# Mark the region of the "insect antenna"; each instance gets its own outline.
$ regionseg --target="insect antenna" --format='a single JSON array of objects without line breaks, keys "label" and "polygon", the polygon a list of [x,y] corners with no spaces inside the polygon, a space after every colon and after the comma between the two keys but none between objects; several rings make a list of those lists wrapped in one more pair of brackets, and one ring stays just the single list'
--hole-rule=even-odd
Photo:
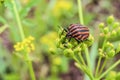
[{"label": "insect antenna", "polygon": [[57,25],[58,28],[62,30],[64,29],[59,25]]},{"label": "insect antenna", "polygon": [[[61,35],[63,35],[64,31],[67,32],[68,32],[68,29],[66,28],[64,28],[59,25],[58,24],[58,28],[60,28],[62,30]],[[64,44],[66,40],[66,36],[64,37],[65,39],[64,38],[65,41],[61,44]]]}]

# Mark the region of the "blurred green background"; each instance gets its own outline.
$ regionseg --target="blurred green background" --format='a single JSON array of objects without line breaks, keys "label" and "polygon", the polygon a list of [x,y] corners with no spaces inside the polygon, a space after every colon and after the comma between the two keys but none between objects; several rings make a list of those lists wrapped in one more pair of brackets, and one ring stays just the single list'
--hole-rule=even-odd
[{"label": "blurred green background", "polygon": [[[52,49],[57,49],[56,46],[56,40],[58,36],[58,32],[59,30],[58,26],[67,27],[71,24],[74,23],[79,23],[77,0],[14,0],[16,1],[17,9],[19,12],[23,28],[24,28],[25,36],[27,37],[31,35],[35,38],[35,51],[30,54],[32,56],[33,60],[33,65],[35,73],[37,80],[83,80],[84,77],[82,72],[74,66],[74,61],[62,55],[58,54],[59,55],[54,55],[50,53],[51,48]],[[28,70],[27,64],[25,64],[24,60],[23,60],[14,54],[14,51],[13,46],[16,42],[21,41],[20,35],[15,18],[13,11],[13,7],[10,1],[11,0],[0,0],[0,80],[30,80],[30,76]],[[97,40],[98,25],[101,21],[105,21],[106,17],[113,14],[116,19],[120,20],[120,0],[82,0],[83,12],[84,19],[85,25],[89,27],[91,31],[91,33]]]}]

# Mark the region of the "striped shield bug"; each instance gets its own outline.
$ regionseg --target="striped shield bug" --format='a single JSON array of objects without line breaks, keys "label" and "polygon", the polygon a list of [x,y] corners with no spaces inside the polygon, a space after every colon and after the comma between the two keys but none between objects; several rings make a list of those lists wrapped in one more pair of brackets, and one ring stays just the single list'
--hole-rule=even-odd
[{"label": "striped shield bug", "polygon": [[84,41],[85,39],[86,41],[89,36],[89,31],[88,27],[82,26],[84,25],[76,24],[72,24],[67,28],[63,30],[67,32],[66,34],[66,38],[68,38],[70,42],[71,38],[74,38],[78,43]]}]

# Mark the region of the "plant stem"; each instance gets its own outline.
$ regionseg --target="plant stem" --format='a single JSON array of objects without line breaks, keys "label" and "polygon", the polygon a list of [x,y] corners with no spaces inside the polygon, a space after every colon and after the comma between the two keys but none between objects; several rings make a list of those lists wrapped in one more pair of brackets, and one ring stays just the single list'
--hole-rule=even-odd
[{"label": "plant stem", "polygon": [[90,64],[90,59],[88,49],[86,44],[83,44],[83,46],[84,48],[87,61],[89,73],[91,78],[91,80],[93,80],[93,76]]},{"label": "plant stem", "polygon": [[26,55],[25,53],[25,58],[28,65],[29,71],[30,72],[31,80],[36,80],[35,77],[35,76],[33,68],[31,59],[29,57],[29,53],[28,55],[27,51],[25,51]]},{"label": "plant stem", "polygon": [[[96,72],[95,75],[97,77],[98,76],[98,71],[101,63],[102,57],[101,56],[99,57],[98,64],[97,64]],[[104,42],[103,42],[102,49],[104,51],[104,46],[106,41],[107,41],[107,38],[105,38]],[[104,65],[104,66],[106,66]],[[103,66],[103,65],[102,65]],[[104,67],[103,68],[104,68]]]},{"label": "plant stem", "polygon": [[100,65],[102,57],[100,55],[98,62],[96,69],[95,76],[97,76]]},{"label": "plant stem", "polygon": [[84,23],[83,16],[82,7],[81,0],[77,0],[78,5],[78,9],[80,22],[83,26]]},{"label": "plant stem", "polygon": [[84,46],[85,53],[87,61],[88,66],[90,69],[90,59],[88,49],[86,44],[83,44]]},{"label": "plant stem", "polygon": [[23,29],[20,18],[16,5],[15,1],[13,0],[11,0],[11,1],[13,5],[13,11],[15,15],[17,22],[20,33],[22,39],[22,41],[25,37]]},{"label": "plant stem", "polygon": [[85,70],[85,66],[83,69],[82,65],[76,57],[73,57],[74,60],[78,63],[79,63],[79,67],[83,72],[87,72]]},{"label": "plant stem", "polygon": [[[11,0],[11,2],[13,6],[13,11],[15,15],[15,17],[17,21],[18,26],[20,33],[20,35],[21,37],[23,41],[25,37],[22,25],[19,14],[17,8],[15,1],[16,0]],[[29,59],[25,62],[27,62],[29,69],[32,80],[36,80],[35,77],[35,76],[32,64],[31,59],[30,61],[28,53],[25,52],[25,56],[26,54],[25,59]]]},{"label": "plant stem", "polygon": [[78,54],[81,61],[84,66],[86,66],[85,62],[80,52],[79,54]]},{"label": "plant stem", "polygon": [[28,65],[31,77],[32,80],[36,80],[35,77],[32,65],[32,62],[30,61],[26,62],[28,63]]},{"label": "plant stem", "polygon": [[119,60],[115,63],[103,73],[102,74],[98,79],[100,80],[102,78],[110,71],[114,68],[119,64],[120,64],[120,60]]},{"label": "plant stem", "polygon": [[106,36],[102,46],[102,50],[104,51],[104,47],[106,46],[104,46],[107,40]]},{"label": "plant stem", "polygon": [[[89,69],[85,68],[89,71],[87,74],[90,78],[92,80],[95,78],[93,77],[92,72],[90,66],[90,59],[88,49],[86,45],[84,45],[85,52],[86,56],[87,62]],[[80,24],[84,25],[83,15],[82,8],[81,0],[77,0],[78,5],[78,9],[79,15]],[[85,64],[84,61],[83,64]],[[79,56],[81,57],[83,56]],[[81,59],[82,59],[83,58],[81,58]]]},{"label": "plant stem", "polygon": [[105,61],[103,63],[98,75],[100,75],[102,72],[106,64],[107,60],[105,57]]},{"label": "plant stem", "polygon": [[73,58],[79,65],[76,66],[78,67],[84,72],[88,75],[91,80],[94,80],[93,76],[91,75],[89,70],[88,70],[86,66],[82,65],[76,57],[73,57]]}]

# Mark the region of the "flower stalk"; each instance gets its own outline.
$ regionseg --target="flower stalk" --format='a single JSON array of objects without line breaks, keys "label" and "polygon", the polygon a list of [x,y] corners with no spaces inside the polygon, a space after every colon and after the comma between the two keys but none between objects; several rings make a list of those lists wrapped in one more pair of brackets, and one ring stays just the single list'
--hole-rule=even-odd
[{"label": "flower stalk", "polygon": [[120,60],[119,60],[116,62],[109,68],[103,73],[100,75],[98,79],[100,80],[102,78],[109,72],[113,69],[118,65],[120,64]]},{"label": "flower stalk", "polygon": [[82,9],[82,5],[81,0],[77,0],[78,5],[78,9],[80,22],[83,26],[84,25],[83,14]]},{"label": "flower stalk", "polygon": [[[24,33],[22,24],[20,18],[17,8],[15,1],[16,0],[11,0],[11,2],[13,6],[13,12],[14,12],[17,23],[20,33],[21,39],[24,40],[25,38],[25,34]],[[28,52],[26,51],[23,53],[26,55],[25,58],[26,59],[28,60],[26,61],[29,69],[31,78],[32,80],[36,80],[35,77],[34,70],[33,69],[32,62],[29,58]]]},{"label": "flower stalk", "polygon": [[25,37],[22,25],[18,11],[16,5],[15,0],[11,0],[13,7],[13,11],[15,15],[18,26],[20,33],[20,35],[22,39],[22,41]]}]

